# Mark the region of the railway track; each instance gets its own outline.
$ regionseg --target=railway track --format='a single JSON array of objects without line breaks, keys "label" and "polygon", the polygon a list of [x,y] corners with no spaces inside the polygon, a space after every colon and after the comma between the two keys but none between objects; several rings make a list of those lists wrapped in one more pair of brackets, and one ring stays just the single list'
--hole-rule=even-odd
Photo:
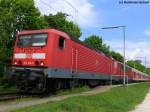
[{"label": "railway track", "polygon": [[0,101],[6,101],[18,99],[25,98],[41,98],[46,97],[51,95],[47,94],[27,94],[16,92],[11,92],[7,93],[0,93]]},{"label": "railway track", "polygon": [[0,93],[0,101],[4,101],[16,99],[28,97],[23,95],[22,95],[17,92],[11,92],[7,93]]},{"label": "railway track", "polygon": [[[52,94],[26,94],[18,92],[8,92],[6,93],[0,93],[0,101],[5,101],[17,99],[26,98],[32,97],[33,98],[42,98],[47,97],[51,95],[54,95]],[[120,84],[118,85],[113,85],[113,87],[122,86]],[[94,87],[97,88],[102,87],[104,86],[96,86],[98,87]],[[136,84],[138,83],[133,83],[131,84],[127,84],[130,85]],[[108,84],[107,86],[109,86]]]}]

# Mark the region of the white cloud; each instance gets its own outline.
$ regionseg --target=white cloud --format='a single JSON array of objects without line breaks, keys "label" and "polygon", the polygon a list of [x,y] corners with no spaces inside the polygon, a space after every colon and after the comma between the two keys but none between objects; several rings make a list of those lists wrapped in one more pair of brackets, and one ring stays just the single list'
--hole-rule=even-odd
[{"label": "white cloud", "polygon": [[[49,13],[57,14],[55,13],[62,11],[60,12],[64,12],[70,15],[72,16],[68,16],[69,18],[70,19],[77,22],[82,28],[86,28],[95,26],[100,20],[98,12],[93,8],[95,8],[93,4],[92,4],[87,0],[35,0],[35,3],[37,7],[38,7],[42,14],[51,14]],[[74,6],[77,10],[77,11],[73,8]],[[70,3],[71,5],[68,4]]]},{"label": "white cloud", "polygon": [[[126,41],[126,58],[127,60],[136,59],[140,59],[136,57],[142,57],[144,58],[141,58],[143,64],[145,64],[145,60],[144,57],[146,57],[147,59],[147,66],[150,66],[150,61],[149,56],[150,58],[150,53],[149,49],[150,43],[148,42],[138,42]],[[122,54],[123,56],[123,42],[121,41],[113,41],[115,42],[109,41],[104,42],[108,44],[106,45],[110,45],[111,49],[116,51]]]},{"label": "white cloud", "polygon": [[145,30],[144,33],[146,36],[150,37],[150,30]]}]

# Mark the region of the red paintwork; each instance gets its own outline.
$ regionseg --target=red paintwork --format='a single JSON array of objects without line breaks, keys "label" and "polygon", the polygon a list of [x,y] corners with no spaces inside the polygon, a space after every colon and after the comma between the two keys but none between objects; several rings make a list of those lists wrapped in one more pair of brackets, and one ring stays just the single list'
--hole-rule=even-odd
[{"label": "red paintwork", "polygon": [[[100,74],[107,74],[119,77],[123,76],[123,64],[110,58],[106,56],[102,53],[99,53],[94,50],[93,50],[70,39],[70,37],[65,33],[52,29],[43,29],[45,30],[40,30],[24,31],[17,34],[20,35],[30,34],[41,33],[48,33],[48,36],[47,45],[43,47],[34,47],[18,48],[17,45],[18,39],[16,39],[16,43],[14,49],[14,54],[19,53],[24,53],[29,55],[29,57],[24,59],[14,59],[13,57],[12,64],[12,65],[19,66],[33,66],[35,67],[40,66],[42,65],[37,65],[36,66],[35,61],[42,62],[40,61],[44,62],[44,63],[43,67],[54,68],[59,68],[69,70],[88,72]],[[137,72],[138,71],[133,69],[129,71],[126,71],[126,76],[128,76],[128,78],[135,80],[142,80],[140,79],[146,80],[150,80],[150,77],[147,76]],[[37,60],[30,57],[33,53],[46,53],[46,58],[44,59]],[[60,48],[59,50],[58,44],[59,36],[63,36],[65,39],[65,49],[61,50]],[[23,63],[19,64],[15,64],[13,63],[17,62],[20,61]]]}]

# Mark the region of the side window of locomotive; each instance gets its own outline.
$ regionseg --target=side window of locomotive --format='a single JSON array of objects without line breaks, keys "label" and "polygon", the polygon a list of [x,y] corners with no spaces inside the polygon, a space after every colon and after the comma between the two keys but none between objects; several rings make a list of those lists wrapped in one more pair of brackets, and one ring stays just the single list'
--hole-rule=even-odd
[{"label": "side window of locomotive", "polygon": [[63,50],[65,47],[65,38],[61,36],[59,38],[59,44],[58,42],[59,49]]}]

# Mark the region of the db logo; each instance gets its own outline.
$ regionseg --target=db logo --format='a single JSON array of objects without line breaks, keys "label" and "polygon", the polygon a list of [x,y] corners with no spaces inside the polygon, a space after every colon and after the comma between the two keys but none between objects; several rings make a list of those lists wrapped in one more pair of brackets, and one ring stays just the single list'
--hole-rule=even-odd
[{"label": "db logo", "polygon": [[26,58],[32,58],[32,54],[26,54]]}]

